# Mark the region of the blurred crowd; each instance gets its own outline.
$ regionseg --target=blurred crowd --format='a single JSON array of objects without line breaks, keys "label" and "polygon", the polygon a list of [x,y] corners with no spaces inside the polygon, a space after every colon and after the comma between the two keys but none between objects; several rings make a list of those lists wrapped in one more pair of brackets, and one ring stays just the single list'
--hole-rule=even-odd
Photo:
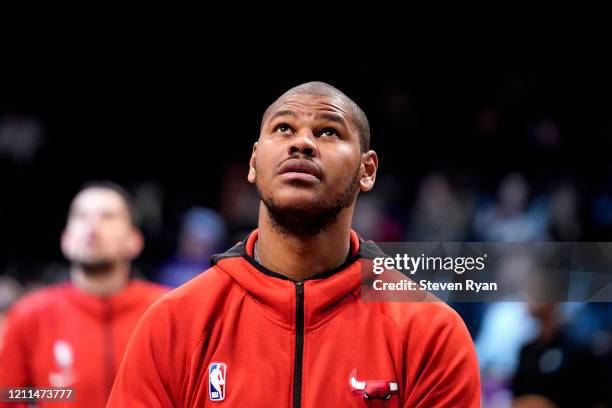
[{"label": "blurred crowd", "polygon": [[[585,217],[600,228],[612,227],[612,192],[604,191],[590,203],[580,194],[578,186],[570,180],[560,180],[544,191],[534,191],[525,177],[519,173],[511,173],[502,178],[496,190],[491,192],[474,190],[468,184],[455,181],[452,175],[438,171],[425,176],[419,184],[411,206],[402,210],[393,198],[401,187],[401,181],[390,176],[383,176],[374,194],[364,195],[359,199],[353,226],[364,238],[379,241],[472,241],[495,242],[554,241],[572,242],[586,239]],[[594,303],[528,304],[520,302],[497,302],[493,303],[459,303],[453,305],[463,317],[475,341],[481,367],[484,402],[493,407],[509,406],[513,393],[544,394],[554,401],[564,401],[571,406],[592,406],[579,404],[585,397],[573,401],[572,384],[583,382],[594,398],[599,394],[603,400],[610,389],[612,370],[612,303]],[[222,251],[244,237],[257,224],[258,198],[254,189],[241,182],[240,171],[243,166],[237,166],[233,183],[229,182],[223,196],[227,200],[220,210],[199,206],[191,207],[181,214],[173,252],[156,265],[141,262],[138,272],[151,280],[172,287],[178,286],[207,269],[211,255]],[[59,263],[40,268],[38,279],[22,281],[18,270],[6,271],[0,278],[0,310],[2,314],[26,291],[66,279],[66,271]],[[158,188],[142,186],[135,193],[137,207],[142,217],[142,227],[152,241],[151,232],[160,221],[158,217],[162,203],[156,200]],[[523,260],[514,258],[512,267],[520,271]]]}]

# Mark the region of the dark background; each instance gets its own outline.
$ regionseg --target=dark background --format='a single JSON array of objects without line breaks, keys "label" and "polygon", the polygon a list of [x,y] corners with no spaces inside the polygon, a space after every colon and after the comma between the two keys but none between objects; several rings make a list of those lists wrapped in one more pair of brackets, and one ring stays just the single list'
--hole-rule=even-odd
[{"label": "dark background", "polygon": [[[507,171],[522,171],[535,186],[543,188],[557,178],[570,177],[576,180],[586,197],[596,194],[609,180],[612,122],[610,115],[612,82],[610,76],[595,72],[492,73],[475,70],[456,71],[414,70],[396,78],[388,78],[379,71],[365,69],[342,78],[303,76],[291,79],[272,79],[255,76],[209,75],[174,66],[158,69],[147,66],[129,68],[118,65],[95,69],[76,66],[55,70],[36,69],[2,77],[1,115],[33,117],[42,122],[44,138],[32,161],[20,164],[0,156],[2,199],[0,203],[2,264],[20,258],[42,261],[61,259],[57,243],[70,200],[80,184],[91,179],[111,179],[127,185],[151,179],[161,186],[169,199],[164,208],[171,212],[176,203],[191,202],[215,208],[219,206],[218,196],[227,162],[244,161],[245,171],[252,144],[257,137],[260,117],[265,108],[288,87],[313,79],[331,82],[358,102],[368,114],[372,129],[372,147],[380,154],[380,174],[395,174],[402,182],[399,204],[408,204],[417,181],[432,170],[444,169],[455,178],[469,177],[479,188],[491,189]],[[560,128],[560,142],[552,149],[533,142],[532,127],[542,120],[552,120]],[[497,110],[497,130],[488,135],[477,132],[478,115],[485,109]],[[588,225],[589,238],[604,239],[595,226]]]}]

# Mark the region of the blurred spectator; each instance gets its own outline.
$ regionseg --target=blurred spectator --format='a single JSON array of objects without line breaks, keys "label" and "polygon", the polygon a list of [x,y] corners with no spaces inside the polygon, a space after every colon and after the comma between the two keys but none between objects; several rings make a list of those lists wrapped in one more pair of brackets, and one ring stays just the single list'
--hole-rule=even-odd
[{"label": "blurred spectator", "polygon": [[558,185],[551,191],[549,199],[549,215],[548,240],[567,242],[572,242],[579,241],[582,235],[582,229],[579,217],[579,196],[575,185],[570,182],[563,182]]},{"label": "blurred spectator", "polygon": [[374,196],[370,195],[365,195],[356,203],[355,214],[352,227],[363,237],[367,239],[376,240],[380,235],[381,227],[385,222],[384,204]]},{"label": "blurred spectator", "polygon": [[[68,407],[104,407],[131,332],[142,314],[166,290],[161,286],[130,278],[130,262],[141,253],[143,238],[137,226],[137,217],[127,193],[121,187],[109,182],[94,182],[86,185],[75,197],[70,207],[67,223],[61,239],[62,252],[70,262],[70,283],[50,286],[27,295],[12,307],[6,319],[4,345],[0,352],[0,387],[68,387],[75,390],[76,400],[67,402]],[[40,402],[40,406],[58,406],[57,402]]]},{"label": "blurred spectator", "polygon": [[469,205],[461,201],[451,186],[447,177],[440,173],[434,173],[427,176],[422,180],[417,192],[415,206],[410,216],[409,241],[462,241],[467,239],[470,216]]},{"label": "blurred spectator", "polygon": [[375,194],[369,194],[365,195],[358,200],[356,204],[352,227],[365,239],[380,242],[398,242],[402,241],[404,234],[404,224],[402,211],[393,207],[392,203],[399,202],[398,191],[401,191],[401,184],[394,176],[384,176],[378,178],[375,190]]},{"label": "blurred spectator", "polygon": [[500,184],[495,205],[487,206],[476,213],[475,218],[475,234],[478,240],[497,242],[517,242],[541,240],[545,237],[545,217],[541,214],[528,213],[527,209],[529,194],[529,187],[524,177],[515,173],[505,177]]},{"label": "blurred spectator", "polygon": [[210,257],[221,250],[227,243],[227,232],[225,221],[216,211],[201,207],[193,207],[182,217],[182,223],[179,233],[176,254],[161,267],[157,279],[160,283],[172,287],[177,287],[189,280],[208,268]]},{"label": "blurred spectator", "polygon": [[[535,320],[529,315],[526,303],[508,299],[509,300],[489,304],[485,312],[479,334],[474,338],[481,371],[481,381],[483,389],[483,401],[495,407],[507,407],[511,401],[508,391],[510,379],[517,366],[520,349],[524,344],[535,336],[537,327]],[[498,271],[498,280],[501,287],[510,292],[521,291],[533,268],[533,259],[526,253],[520,249],[500,259],[495,267]]]},{"label": "blurred spectator", "polygon": [[[460,195],[456,189],[452,187],[447,175],[440,172],[430,174],[423,178],[418,188],[414,206],[409,215],[409,227],[406,239],[410,241],[449,242],[461,242],[468,238],[472,207],[472,199],[471,194]],[[455,310],[460,313],[473,338],[476,335],[481,323],[484,307],[483,303],[475,302],[460,302],[451,305]]]},{"label": "blurred spectator", "polygon": [[226,165],[223,175],[222,189],[220,193],[220,201],[219,210],[226,221],[229,234],[229,239],[232,244],[243,240],[252,230],[258,224],[258,218],[260,201],[257,193],[247,181],[246,176],[248,171],[243,162],[234,162]]},{"label": "blurred spectator", "polygon": [[536,318],[539,324],[539,331],[536,339],[523,347],[520,354],[519,364],[512,381],[512,389],[516,398],[528,395],[538,395],[547,399],[557,407],[591,407],[604,406],[606,388],[610,385],[606,380],[602,365],[597,361],[591,353],[573,343],[568,337],[562,325],[558,305],[554,303],[542,303],[530,302],[529,307],[530,314]]}]

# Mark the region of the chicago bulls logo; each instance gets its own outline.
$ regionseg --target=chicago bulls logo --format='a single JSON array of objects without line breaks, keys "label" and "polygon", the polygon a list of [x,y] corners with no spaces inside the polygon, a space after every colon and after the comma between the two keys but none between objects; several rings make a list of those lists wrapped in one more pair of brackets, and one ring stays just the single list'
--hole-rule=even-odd
[{"label": "chicago bulls logo", "polygon": [[356,369],[354,369],[350,376],[350,384],[353,394],[359,395],[368,400],[374,399],[383,400],[389,400],[392,395],[398,394],[398,383],[384,380],[373,380],[359,381],[356,376]]}]

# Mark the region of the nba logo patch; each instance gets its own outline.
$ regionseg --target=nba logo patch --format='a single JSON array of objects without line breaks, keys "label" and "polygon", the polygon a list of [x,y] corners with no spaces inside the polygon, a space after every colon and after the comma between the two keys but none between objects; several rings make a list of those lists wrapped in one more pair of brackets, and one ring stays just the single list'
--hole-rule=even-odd
[{"label": "nba logo patch", "polygon": [[209,396],[211,401],[224,401],[226,394],[226,385],[225,387],[227,368],[225,363],[216,362],[209,365]]}]

